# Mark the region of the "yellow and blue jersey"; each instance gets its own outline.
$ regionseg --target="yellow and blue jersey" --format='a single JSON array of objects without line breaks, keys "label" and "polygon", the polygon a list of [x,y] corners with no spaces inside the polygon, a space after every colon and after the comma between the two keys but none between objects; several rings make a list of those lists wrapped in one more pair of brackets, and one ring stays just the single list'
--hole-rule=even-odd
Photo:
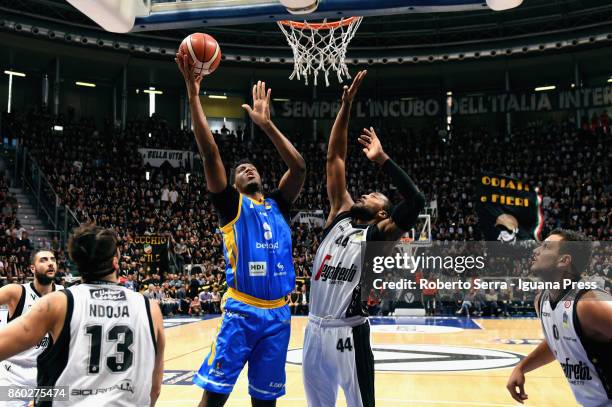
[{"label": "yellow and blue jersey", "polygon": [[240,193],[237,214],[235,218],[220,228],[223,238],[223,247],[226,264],[226,279],[229,289],[229,295],[248,304],[265,308],[277,302],[284,303],[284,297],[291,292],[295,284],[295,274],[293,265],[291,231],[275,199],[268,197],[262,202],[258,202]]},{"label": "yellow and blue jersey", "polygon": [[294,288],[295,276],[292,259],[292,245],[290,228],[284,216],[288,216],[290,203],[285,201],[280,191],[273,191],[261,203],[241,194],[232,186],[228,186],[223,192],[210,195],[220,220],[226,268],[227,293],[223,303],[223,315],[217,336],[208,355],[193,379],[193,383],[210,392],[227,394],[231,392],[242,369],[248,362],[249,393],[254,399],[273,400],[285,394],[285,365],[290,333],[291,313],[284,297]]}]

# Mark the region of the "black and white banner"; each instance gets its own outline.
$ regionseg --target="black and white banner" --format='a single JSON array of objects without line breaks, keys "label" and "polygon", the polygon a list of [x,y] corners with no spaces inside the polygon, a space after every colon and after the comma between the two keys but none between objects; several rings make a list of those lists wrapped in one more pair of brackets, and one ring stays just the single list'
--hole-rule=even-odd
[{"label": "black and white banner", "polygon": [[295,223],[300,223],[307,224],[311,226],[323,227],[325,224],[325,218],[322,210],[314,210],[310,211],[301,211],[295,215],[291,222]]},{"label": "black and white banner", "polygon": [[139,148],[138,150],[142,157],[144,164],[148,164],[154,167],[161,167],[164,162],[168,162],[173,168],[192,168],[193,160],[193,153],[188,151],[174,150]]}]

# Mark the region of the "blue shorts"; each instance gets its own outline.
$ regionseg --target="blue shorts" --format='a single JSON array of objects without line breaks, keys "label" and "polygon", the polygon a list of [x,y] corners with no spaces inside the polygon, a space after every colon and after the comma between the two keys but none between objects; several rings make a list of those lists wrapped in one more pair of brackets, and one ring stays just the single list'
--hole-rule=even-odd
[{"label": "blue shorts", "polygon": [[249,394],[254,398],[264,400],[277,399],[285,394],[285,366],[290,334],[290,310],[287,305],[276,308],[266,309],[251,306],[232,298],[228,298],[225,304],[220,329],[208,355],[193,380],[196,385],[210,392],[229,394],[246,362],[248,363]]}]

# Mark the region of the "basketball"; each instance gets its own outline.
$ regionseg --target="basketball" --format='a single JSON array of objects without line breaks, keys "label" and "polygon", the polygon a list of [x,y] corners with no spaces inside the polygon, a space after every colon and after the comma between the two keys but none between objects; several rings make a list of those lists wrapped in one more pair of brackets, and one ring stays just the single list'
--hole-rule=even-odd
[{"label": "basketball", "polygon": [[201,74],[204,76],[213,73],[219,65],[221,60],[221,52],[220,47],[216,40],[210,35],[202,33],[193,33],[185,38],[181,43],[178,51],[182,54],[187,54],[191,65],[195,66],[194,73],[196,76]]}]

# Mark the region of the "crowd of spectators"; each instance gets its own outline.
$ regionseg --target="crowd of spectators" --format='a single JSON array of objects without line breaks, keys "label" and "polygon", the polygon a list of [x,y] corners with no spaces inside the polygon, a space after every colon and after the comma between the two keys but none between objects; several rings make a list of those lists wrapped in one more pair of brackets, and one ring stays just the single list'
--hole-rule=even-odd
[{"label": "crowd of spectators", "polygon": [[[165,166],[156,169],[144,164],[137,148],[162,148],[196,151],[191,131],[171,129],[159,116],[127,122],[125,130],[116,129],[109,121],[97,127],[91,119],[76,120],[33,110],[26,113],[3,114],[3,137],[18,140],[38,162],[61,200],[72,209],[80,222],[93,222],[115,230],[120,242],[122,279],[124,283],[161,303],[165,314],[196,314],[218,312],[220,298],[225,291],[224,262],[216,215],[207,196],[201,164],[175,169]],[[480,129],[454,130],[453,135],[391,127],[376,129],[384,146],[388,146],[390,155],[410,174],[429,201],[436,201],[437,215],[432,225],[432,240],[480,240],[474,208],[474,185],[483,171],[516,177],[542,189],[545,220],[543,235],[557,227],[579,230],[599,241],[611,240],[612,208],[610,201],[610,134],[577,129],[569,123],[537,123],[515,130],[511,135],[499,134]],[[228,168],[241,158],[248,158],[254,162],[262,175],[264,190],[274,190],[285,169],[272,144],[263,134],[257,133],[252,137],[238,133],[216,131],[216,137],[222,157]],[[293,210],[329,210],[325,185],[325,141],[300,138],[293,141],[306,160],[308,173],[303,192],[293,206]],[[296,224],[292,228],[294,247],[293,252],[298,284],[289,299],[294,313],[304,313],[308,306],[307,281],[322,229],[316,225]],[[23,279],[28,260],[27,232],[20,229],[15,217],[15,204],[6,190],[5,178],[0,186],[3,201],[1,222],[6,233],[0,245],[0,257],[5,268],[9,263],[16,270],[15,279]],[[360,144],[349,142],[347,163],[347,186],[353,197],[377,189],[396,201],[396,192],[378,168],[363,156]],[[134,242],[135,236],[160,235],[169,238],[169,270],[161,270],[144,261],[144,252]],[[52,131],[53,125],[62,125],[63,131]],[[351,135],[358,135],[358,129],[352,128]]]}]

